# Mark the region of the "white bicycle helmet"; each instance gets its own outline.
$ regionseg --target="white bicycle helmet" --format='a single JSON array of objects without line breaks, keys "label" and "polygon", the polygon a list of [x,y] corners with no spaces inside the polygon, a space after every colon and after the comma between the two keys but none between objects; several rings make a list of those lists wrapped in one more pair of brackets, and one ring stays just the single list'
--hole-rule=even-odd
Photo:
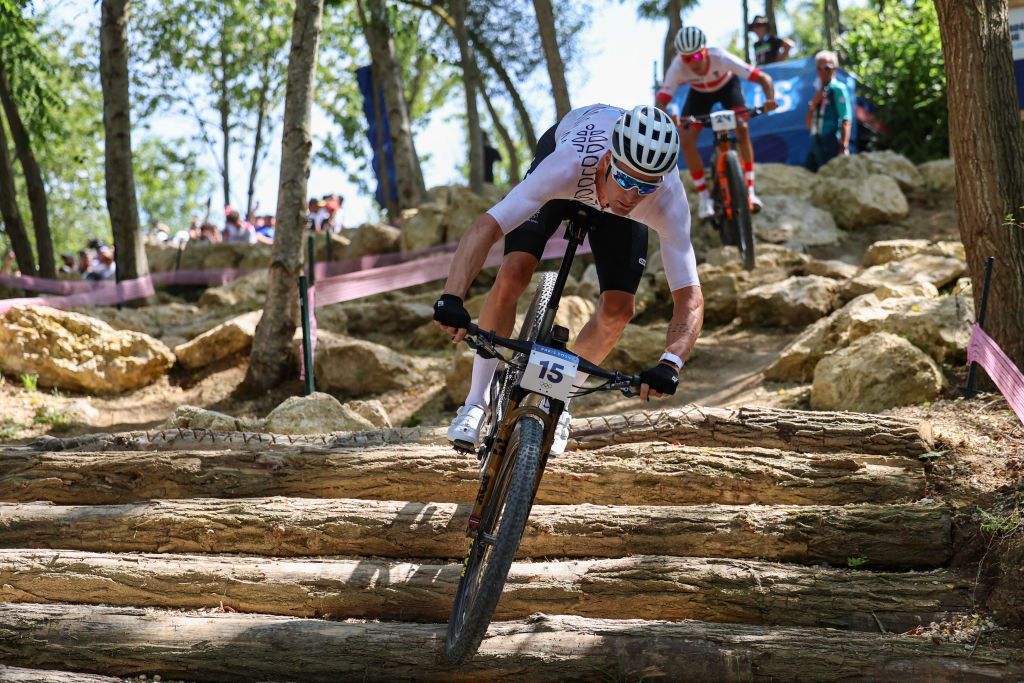
[{"label": "white bicycle helmet", "polygon": [[696,53],[706,47],[706,36],[702,30],[693,26],[683,26],[677,33],[674,39],[674,48],[679,54],[688,55]]},{"label": "white bicycle helmet", "polygon": [[613,127],[611,145],[613,158],[645,174],[663,176],[676,166],[679,149],[679,138],[675,125],[667,113],[653,106],[640,105],[622,114]]}]

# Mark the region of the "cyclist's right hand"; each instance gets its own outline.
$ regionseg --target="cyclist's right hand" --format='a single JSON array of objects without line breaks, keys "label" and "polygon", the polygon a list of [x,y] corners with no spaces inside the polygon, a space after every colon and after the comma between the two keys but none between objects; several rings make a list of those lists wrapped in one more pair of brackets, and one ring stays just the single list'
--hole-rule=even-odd
[{"label": "cyclist's right hand", "polygon": [[460,342],[466,333],[466,329],[471,321],[471,316],[465,308],[463,301],[460,297],[450,294],[444,294],[434,303],[434,321],[441,329],[451,335],[454,343]]}]

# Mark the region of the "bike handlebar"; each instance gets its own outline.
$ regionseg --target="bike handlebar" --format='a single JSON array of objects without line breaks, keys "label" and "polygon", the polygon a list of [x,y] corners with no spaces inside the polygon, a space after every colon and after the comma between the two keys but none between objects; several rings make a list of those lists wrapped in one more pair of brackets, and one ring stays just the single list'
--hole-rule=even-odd
[{"label": "bike handlebar", "polygon": [[[706,115],[691,115],[684,117],[680,117],[680,127],[687,128],[694,123],[702,125],[708,125],[711,121],[711,114]],[[733,108],[732,111],[741,116],[745,115],[751,118],[767,113],[763,105],[755,108],[741,107]]]}]

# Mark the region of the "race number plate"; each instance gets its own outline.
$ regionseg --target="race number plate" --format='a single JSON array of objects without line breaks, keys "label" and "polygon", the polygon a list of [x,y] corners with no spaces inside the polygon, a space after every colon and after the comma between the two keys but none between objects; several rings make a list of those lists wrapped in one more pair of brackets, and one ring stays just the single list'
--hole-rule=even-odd
[{"label": "race number plate", "polygon": [[718,132],[735,130],[737,126],[735,112],[731,110],[723,110],[710,113],[711,126],[714,131]]},{"label": "race number plate", "polygon": [[573,388],[573,381],[578,370],[579,357],[564,351],[535,344],[530,355],[528,365],[520,382],[523,388],[563,402],[567,400]]}]

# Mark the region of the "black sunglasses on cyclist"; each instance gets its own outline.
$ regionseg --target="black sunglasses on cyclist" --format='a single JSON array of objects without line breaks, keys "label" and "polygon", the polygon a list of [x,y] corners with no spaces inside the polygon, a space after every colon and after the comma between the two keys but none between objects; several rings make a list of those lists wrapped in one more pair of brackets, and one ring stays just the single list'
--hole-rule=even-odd
[{"label": "black sunglasses on cyclist", "polygon": [[627,191],[636,188],[639,195],[644,196],[652,194],[661,186],[662,180],[660,179],[655,182],[640,180],[621,170],[615,163],[614,158],[611,158],[611,164],[612,176],[620,187]]}]

